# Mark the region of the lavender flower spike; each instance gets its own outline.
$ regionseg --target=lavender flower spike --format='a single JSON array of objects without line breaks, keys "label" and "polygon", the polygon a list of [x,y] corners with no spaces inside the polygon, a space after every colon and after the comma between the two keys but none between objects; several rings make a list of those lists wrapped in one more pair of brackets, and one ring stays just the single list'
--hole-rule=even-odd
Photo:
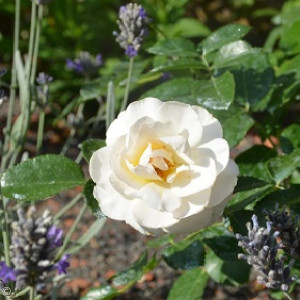
[{"label": "lavender flower spike", "polygon": [[279,232],[273,232],[269,221],[267,224],[267,228],[263,227],[260,227],[256,216],[254,214],[252,218],[253,226],[249,223],[247,224],[248,232],[248,236],[243,236],[236,233],[236,237],[239,241],[238,245],[246,251],[248,255],[244,254],[239,254],[238,257],[245,260],[256,269],[260,271],[261,275],[256,279],[260,282],[264,284],[269,288],[274,289],[280,289],[285,292],[289,289],[290,285],[297,279],[291,276],[290,272],[293,261],[287,266],[285,266],[285,257],[281,256],[277,258],[280,247],[277,243],[276,239],[279,235]]},{"label": "lavender flower spike", "polygon": [[113,32],[113,36],[115,34],[117,43],[119,44],[121,48],[125,49],[125,53],[130,57],[136,56],[140,48],[144,38],[147,32],[146,26],[149,21],[145,10],[142,6],[135,3],[130,3],[125,6],[121,6],[119,10],[119,19],[117,22],[120,32]]},{"label": "lavender flower spike", "polygon": [[103,63],[102,60],[102,55],[97,53],[96,57],[93,57],[90,53],[86,52],[80,52],[79,57],[77,57],[74,61],[69,58],[66,59],[66,64],[67,68],[75,70],[76,72],[81,74],[88,75],[95,73],[98,69]]},{"label": "lavender flower spike", "polygon": [[7,266],[5,262],[0,261],[0,281],[1,281],[5,284],[6,284],[11,281],[16,281],[16,276],[15,271],[11,268]]}]

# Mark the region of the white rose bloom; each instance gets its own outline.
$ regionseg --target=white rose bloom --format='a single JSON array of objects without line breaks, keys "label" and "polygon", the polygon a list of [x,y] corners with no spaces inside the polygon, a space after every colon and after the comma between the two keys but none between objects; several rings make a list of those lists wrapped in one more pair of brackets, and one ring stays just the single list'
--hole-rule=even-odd
[{"label": "white rose bloom", "polygon": [[104,214],[113,219],[125,221],[143,234],[160,234],[165,232],[186,233],[197,231],[212,224],[218,219],[229,199],[237,182],[238,167],[229,157],[229,145],[222,137],[222,129],[219,121],[210,114],[206,109],[174,101],[164,102],[154,98],[147,98],[142,100],[131,103],[125,111],[120,113],[117,119],[113,121],[107,132],[107,146],[95,151],[90,161],[90,175],[95,183],[94,194]]}]

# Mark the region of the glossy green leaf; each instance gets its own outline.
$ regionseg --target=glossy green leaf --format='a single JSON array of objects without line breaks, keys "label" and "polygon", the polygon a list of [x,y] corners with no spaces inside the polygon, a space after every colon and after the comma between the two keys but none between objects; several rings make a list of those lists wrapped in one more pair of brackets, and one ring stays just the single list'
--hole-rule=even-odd
[{"label": "glossy green leaf", "polygon": [[252,177],[248,177],[240,176],[239,175],[237,184],[234,189],[234,194],[239,192],[251,190],[255,188],[258,188],[264,186],[268,184],[268,182]]},{"label": "glossy green leaf", "polygon": [[90,139],[83,142],[80,147],[82,151],[84,157],[87,162],[89,162],[91,157],[94,152],[101,148],[106,146],[106,142],[104,140],[96,139]]},{"label": "glossy green leaf", "polygon": [[254,106],[267,95],[272,86],[274,79],[274,72],[271,66],[265,53],[264,53],[259,49],[253,49],[246,54],[248,55],[242,55],[235,59],[236,66],[230,67],[231,72],[234,74],[234,78],[236,83],[235,100],[236,101],[243,105],[250,104],[250,106]]},{"label": "glossy green leaf", "polygon": [[217,77],[211,77],[211,80],[203,81],[195,81],[194,86],[192,93],[195,98],[196,103],[208,108],[216,110],[223,110],[228,108],[234,99],[235,85],[234,79],[233,75],[229,72],[224,72],[221,76]]},{"label": "glossy green leaf", "polygon": [[213,66],[215,68],[222,68],[230,66],[239,65],[241,60],[245,59],[245,56],[250,54],[255,50],[251,48],[251,47],[247,42],[240,40],[239,40],[228,44],[222,47],[217,54],[214,61]]},{"label": "glossy green leaf", "polygon": [[263,198],[274,190],[274,186],[271,184],[269,184],[264,186],[245,191],[240,192],[235,194],[234,195],[230,200],[225,210],[225,214],[228,215],[232,214],[244,209],[244,208],[248,206],[252,206],[258,201]]},{"label": "glossy green leaf", "polygon": [[187,240],[183,240],[169,247],[163,251],[162,255],[163,259],[167,262],[168,265],[175,269],[180,269],[185,270],[194,268],[202,265],[204,257],[204,251],[202,243],[198,240],[192,241]]},{"label": "glossy green leaf", "polygon": [[246,225],[254,214],[254,212],[249,210],[240,210],[236,213],[234,212],[228,215],[232,229],[234,233],[239,233],[245,236],[249,233],[248,232]]},{"label": "glossy green leaf", "polygon": [[119,295],[119,292],[114,288],[108,285],[104,285],[102,286],[90,289],[85,295],[80,298],[80,300],[109,300]]},{"label": "glossy green leaf", "polygon": [[[254,210],[257,212],[261,212],[263,208],[264,209],[269,210],[274,210],[276,203],[278,203],[279,207],[286,206],[290,207],[291,208],[296,207],[300,208],[300,184],[296,184],[298,185],[292,185],[287,189],[278,189],[267,195],[259,201],[255,204]],[[296,213],[300,214],[300,209]]]},{"label": "glossy green leaf", "polygon": [[157,264],[157,261],[154,255],[148,262],[148,256],[147,252],[144,252],[141,256],[130,268],[119,273],[114,277],[113,282],[114,285],[119,286],[125,285],[129,287],[130,286],[135,282],[139,280],[142,276],[144,274],[148,272],[154,268]]},{"label": "glossy green leaf", "polygon": [[29,159],[7,170],[1,178],[1,186],[3,195],[8,198],[12,198],[21,201],[34,201],[43,199],[54,195],[62,191],[76,186],[83,185],[85,182],[84,176],[79,166],[70,159],[60,155],[49,154],[38,156],[32,159]]},{"label": "glossy green leaf", "polygon": [[186,39],[177,37],[175,38],[171,38],[159,41],[152,47],[147,49],[148,52],[154,54],[158,55],[175,56],[188,57],[193,56],[197,56],[197,53],[195,52],[195,48],[193,43]]},{"label": "glossy green leaf", "polygon": [[171,60],[166,62],[152,69],[150,72],[167,71],[177,70],[186,69],[206,69],[206,68],[202,62],[202,61],[198,59],[188,58],[179,58],[181,59]]},{"label": "glossy green leaf", "polygon": [[204,269],[195,268],[190,270],[189,270],[182,274],[175,282],[168,296],[167,300],[183,300],[181,299],[195,300],[199,299],[203,294],[206,285],[208,280],[208,275]]},{"label": "glossy green leaf", "polygon": [[236,238],[233,236],[221,236],[217,237],[207,239],[204,239],[203,242],[207,244],[214,252],[217,255],[223,260],[228,261],[234,261],[237,259],[237,255],[240,251]]},{"label": "glossy green leaf", "polygon": [[191,92],[194,84],[194,80],[192,78],[188,78],[182,77],[184,78],[177,78],[170,80],[167,82],[163,83],[152,89],[147,92],[140,97],[142,99],[146,97],[155,97],[163,101],[168,101],[173,100],[185,102],[192,101],[193,99]]},{"label": "glossy green leaf", "polygon": [[247,34],[251,28],[248,26],[236,24],[230,24],[225,26],[224,26],[214,32],[204,40],[201,44],[202,51],[204,55],[216,50],[229,43],[237,40],[241,38]]},{"label": "glossy green leaf", "polygon": [[296,168],[300,167],[300,150],[299,148],[294,150],[291,154],[288,154],[276,157],[270,160],[267,164],[268,170],[271,176],[275,181],[277,183],[278,183],[287,178],[291,175]]},{"label": "glossy green leaf", "polygon": [[237,285],[247,282],[249,279],[250,270],[250,266],[244,261],[240,260],[236,257],[236,261],[224,261],[219,257],[212,251],[208,251],[205,262],[205,267],[208,274],[213,280],[219,283],[224,284],[229,284],[229,283]]},{"label": "glossy green leaf", "polygon": [[83,190],[83,194],[85,198],[87,205],[91,211],[96,217],[101,218],[104,216],[100,209],[98,201],[94,198],[93,192],[95,184],[91,179],[86,182]]},{"label": "glossy green leaf", "polygon": [[153,239],[147,242],[147,246],[151,248],[156,248],[164,246],[172,242],[175,236],[175,234],[168,234],[164,235],[155,239]]},{"label": "glossy green leaf", "polygon": [[266,147],[262,145],[256,145],[251,148],[238,155],[235,160],[239,167],[240,175],[254,177],[268,182],[272,181],[267,169],[267,161],[277,156],[276,150]]},{"label": "glossy green leaf", "polygon": [[243,110],[237,106],[231,105],[228,110],[214,110],[213,115],[221,122],[223,129],[224,137],[228,142],[231,147],[235,146],[240,141],[243,139],[247,132],[252,126],[254,124],[254,120]]}]

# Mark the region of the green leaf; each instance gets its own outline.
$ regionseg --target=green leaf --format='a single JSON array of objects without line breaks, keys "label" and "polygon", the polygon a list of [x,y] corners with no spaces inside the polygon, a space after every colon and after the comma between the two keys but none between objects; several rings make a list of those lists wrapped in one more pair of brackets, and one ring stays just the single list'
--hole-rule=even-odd
[{"label": "green leaf", "polygon": [[117,286],[125,285],[129,287],[135,282],[139,280],[143,275],[151,270],[157,265],[157,261],[155,256],[154,256],[148,261],[147,259],[148,255],[146,251],[145,251],[137,261],[128,269],[119,273],[115,276],[113,280],[113,284]]},{"label": "green leaf", "polygon": [[195,300],[199,299],[203,294],[206,285],[208,280],[208,275],[204,269],[195,268],[187,271],[176,280],[168,296],[167,300],[183,300],[181,299]]},{"label": "green leaf", "polygon": [[97,79],[86,82],[80,90],[80,95],[83,99],[84,101],[88,100],[95,99],[102,95],[105,95],[107,91],[107,86],[110,80],[109,76],[102,76],[101,78],[97,78]]},{"label": "green leaf", "polygon": [[147,246],[151,248],[156,248],[164,246],[172,242],[175,236],[175,234],[168,234],[164,235],[155,239],[153,239],[147,242]]},{"label": "green leaf", "polygon": [[188,102],[188,100],[192,100],[193,99],[191,93],[194,82],[195,81],[191,78],[187,78],[183,77],[181,78],[177,78],[170,80],[167,82],[163,83],[143,94],[140,98],[142,99],[148,97],[155,97],[161,100],[162,101],[167,101],[174,100],[184,102]]},{"label": "green leaf", "polygon": [[236,186],[234,190],[234,194],[240,192],[245,191],[264,186],[268,184],[268,182],[261,180],[256,178],[250,177],[239,176],[237,185]]},{"label": "green leaf", "polygon": [[254,120],[243,110],[237,106],[231,105],[228,110],[214,110],[213,115],[221,122],[223,129],[224,133],[224,137],[228,142],[231,147],[235,146],[240,141],[243,139],[247,132],[252,126],[254,124]]},{"label": "green leaf", "polygon": [[273,181],[272,180],[268,172],[267,165],[267,161],[277,156],[276,150],[266,147],[262,145],[256,145],[251,148],[238,155],[235,160],[239,167],[240,175],[253,177],[269,182]]},{"label": "green leaf", "polygon": [[109,300],[119,295],[119,294],[118,290],[108,285],[103,285],[105,286],[102,286],[90,289],[87,294],[86,294],[79,299],[81,300]]},{"label": "green leaf", "polygon": [[236,285],[247,282],[249,279],[250,267],[245,261],[236,259],[235,261],[224,261],[220,258],[212,251],[208,251],[205,261],[205,267],[207,272],[212,279],[217,282],[222,284],[226,284],[230,283]]},{"label": "green leaf", "polygon": [[207,36],[210,32],[209,28],[203,24],[198,20],[193,18],[182,18],[176,23],[171,25],[171,34],[188,38]]},{"label": "green leaf", "polygon": [[159,41],[152,47],[147,49],[148,52],[154,54],[158,55],[175,56],[188,57],[193,56],[197,56],[197,53],[195,52],[195,48],[193,43],[186,39],[177,37],[175,38],[171,38]]},{"label": "green leaf", "polygon": [[[300,199],[300,185],[298,184],[296,185],[291,185],[290,188],[283,190],[280,189],[268,194],[258,202],[256,204],[254,208],[255,212],[261,212],[263,208],[264,209],[269,210],[274,210],[276,202],[277,204],[278,202],[279,206],[279,207],[286,206],[293,208],[293,206],[298,206],[299,209]],[[296,211],[296,213],[300,213],[300,211]]]},{"label": "green leaf", "polygon": [[282,34],[282,37],[279,44],[282,49],[287,52],[287,54],[291,55],[292,54],[299,53],[300,51],[299,30],[300,32],[300,21],[299,21],[297,22],[296,22],[291,26],[284,30]]},{"label": "green leaf", "polygon": [[203,61],[195,59],[189,58],[182,58],[174,60],[167,61],[167,62],[156,67],[151,70],[150,72],[167,71],[177,70],[186,69],[206,69],[206,68],[202,62]]},{"label": "green leaf", "polygon": [[87,245],[94,236],[100,232],[104,225],[106,221],[106,219],[104,216],[102,219],[98,220],[95,221],[92,226],[89,227],[89,228],[80,238],[76,240],[75,245],[65,251],[65,253],[69,253],[71,254],[76,253],[83,247]]},{"label": "green leaf", "polygon": [[246,42],[241,40],[239,40],[228,44],[222,47],[219,51],[215,58],[213,65],[214,68],[222,68],[230,66],[238,65],[245,57],[245,55],[249,55],[252,51],[256,51]]},{"label": "green leaf", "polygon": [[245,191],[240,192],[234,195],[230,200],[225,210],[225,214],[228,215],[232,214],[244,209],[246,207],[250,205],[252,205],[252,206],[258,201],[263,198],[274,190],[274,186],[270,184],[261,187],[255,188],[251,190]]},{"label": "green leaf", "polygon": [[83,185],[85,182],[84,176],[79,166],[70,159],[60,155],[48,154],[35,157],[35,158],[26,160],[18,165],[10,168],[4,174],[1,179],[1,186],[3,195],[8,198],[13,198],[20,201],[34,201],[43,199],[54,195],[62,191],[76,186]]},{"label": "green leaf", "polygon": [[280,143],[282,148],[285,153],[289,153],[293,151],[294,149],[299,148],[300,148],[300,125],[296,124],[293,124],[283,130],[281,134]]},{"label": "green leaf", "polygon": [[216,50],[229,43],[239,39],[246,35],[249,31],[251,27],[243,25],[235,24],[230,24],[225,26],[224,26],[214,32],[201,43],[202,51],[204,55],[205,55]]},{"label": "green leaf", "polygon": [[211,77],[211,80],[207,81],[195,81],[193,90],[192,94],[195,96],[195,100],[197,104],[203,105],[205,107],[217,110],[221,110],[228,109],[234,98],[235,84],[233,75],[229,72],[224,72],[221,76],[217,77]]},{"label": "green leaf", "polygon": [[232,228],[234,233],[239,233],[245,236],[249,233],[248,232],[246,225],[254,214],[254,212],[249,210],[239,210],[238,213],[233,213],[228,215],[230,222]]},{"label": "green leaf", "polygon": [[96,139],[90,139],[83,142],[80,147],[82,151],[84,157],[87,162],[89,162],[91,157],[94,152],[101,148],[106,146],[106,142],[104,140]]},{"label": "green leaf", "polygon": [[274,179],[276,183],[278,183],[287,178],[291,175],[296,168],[300,167],[300,150],[299,148],[295,150],[290,154],[283,155],[272,159],[267,163],[268,170],[272,178]]},{"label": "green leaf", "polygon": [[240,248],[238,247],[238,243],[235,237],[231,236],[221,236],[212,238],[206,239],[202,241],[207,244],[214,252],[217,256],[219,256],[222,260],[229,261],[233,261],[237,260],[237,255],[240,251]]},{"label": "green leaf", "polygon": [[234,75],[235,83],[236,81],[235,101],[236,101],[243,105],[246,104],[255,105],[266,96],[271,87],[274,80],[274,72],[271,66],[265,53],[264,53],[259,49],[254,49],[249,51],[247,55],[242,55],[235,59],[236,66],[230,68],[230,69]]},{"label": "green leaf", "polygon": [[200,240],[191,241],[187,240],[183,240],[169,247],[163,251],[162,255],[163,259],[167,262],[168,265],[175,269],[180,269],[185,270],[194,268],[203,265],[204,253],[203,245]]},{"label": "green leaf", "polygon": [[104,216],[100,209],[98,201],[94,198],[93,193],[94,188],[95,184],[90,178],[85,184],[83,191],[83,194],[85,198],[87,205],[91,211],[96,217],[101,218]]}]

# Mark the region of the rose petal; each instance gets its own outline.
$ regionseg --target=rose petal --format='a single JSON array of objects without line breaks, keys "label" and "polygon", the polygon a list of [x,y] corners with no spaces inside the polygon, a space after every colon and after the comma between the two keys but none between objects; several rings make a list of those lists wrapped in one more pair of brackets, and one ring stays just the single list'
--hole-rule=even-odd
[{"label": "rose petal", "polygon": [[191,152],[191,156],[194,161],[197,165],[205,165],[207,162],[207,158],[209,157],[214,159],[216,163],[217,171],[218,175],[227,165],[229,160],[229,148],[228,144],[226,140],[220,138],[216,138],[204,144],[201,144],[198,149],[193,149]]},{"label": "rose petal", "polygon": [[156,210],[164,211],[168,212],[172,212],[177,209],[181,206],[181,199],[175,196],[172,192],[172,191],[167,188],[160,185],[158,184],[150,183],[141,188],[139,192],[139,197],[144,201],[152,208]]},{"label": "rose petal", "polygon": [[104,147],[94,152],[90,160],[89,167],[89,172],[92,179],[96,183],[101,181],[103,177],[104,177],[108,174],[106,172],[104,175],[104,170],[110,171],[109,160],[109,156],[112,150],[110,147]]},{"label": "rose petal", "polygon": [[212,207],[219,204],[220,203],[227,197],[232,194],[233,190],[237,183],[237,177],[239,173],[239,171],[237,165],[231,160],[229,160],[228,164],[224,170],[218,176],[214,184],[210,198],[208,206]]},{"label": "rose petal", "polygon": [[156,115],[157,117],[157,112],[162,103],[161,101],[155,98],[145,98],[145,99],[131,103],[127,108],[126,111],[120,113],[117,118],[112,122],[107,131],[107,136],[106,141],[107,145],[112,145],[115,141],[117,139],[121,136],[126,134],[129,132],[129,128],[138,120],[146,116],[155,120],[157,120]]},{"label": "rose petal", "polygon": [[155,210],[148,206],[146,202],[142,200],[139,201],[134,204],[133,208],[133,212],[132,210],[133,215],[137,222],[139,224],[144,227],[149,228],[157,229],[167,227],[173,225],[179,221],[179,220],[174,218],[171,213]]},{"label": "rose petal", "polygon": [[207,166],[201,166],[191,165],[189,171],[185,171],[180,173],[175,179],[171,185],[171,189],[174,194],[179,197],[185,197],[190,196],[208,188],[212,186],[217,176],[216,165],[215,161],[209,157]]},{"label": "rose petal", "polygon": [[199,144],[200,140],[201,140],[203,127],[200,118],[192,107],[192,106],[182,103],[173,101],[169,101],[162,104],[159,109],[157,113],[157,118],[160,122],[165,123],[169,122],[173,124],[174,135],[177,134],[184,134],[187,130],[188,134],[188,141],[190,146],[192,147]]},{"label": "rose petal", "polygon": [[179,222],[173,225],[163,229],[165,232],[170,233],[186,233],[195,232],[200,230],[211,225],[217,221],[224,209],[224,208],[229,200],[229,198],[222,200],[224,201],[220,203],[212,208],[205,207],[200,213],[199,211],[199,213],[186,218],[182,218]]},{"label": "rose petal", "polygon": [[194,110],[197,114],[202,123],[203,129],[201,141],[201,143],[205,143],[213,139],[218,138],[222,138],[223,136],[223,132],[222,127],[219,121],[211,114],[205,109],[199,106],[192,106]]}]

